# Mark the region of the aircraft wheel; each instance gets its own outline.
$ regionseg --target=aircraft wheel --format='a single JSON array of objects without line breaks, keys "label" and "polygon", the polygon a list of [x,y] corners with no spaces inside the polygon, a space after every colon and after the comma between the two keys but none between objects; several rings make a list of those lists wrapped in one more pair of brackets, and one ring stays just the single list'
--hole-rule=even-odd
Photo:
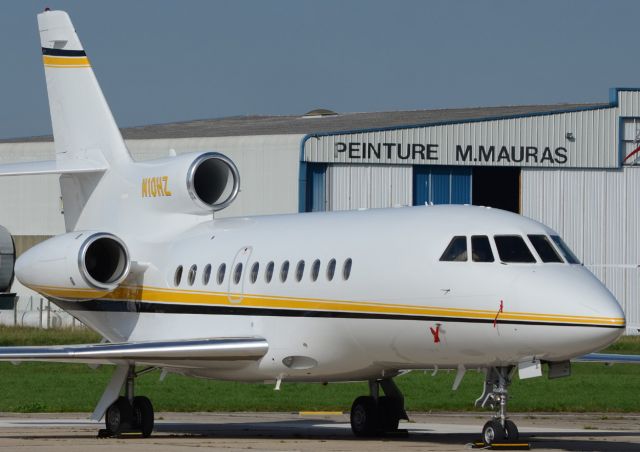
[{"label": "aircraft wheel", "polygon": [[489,446],[496,442],[500,442],[506,440],[506,432],[500,421],[493,419],[495,420],[488,421],[484,426],[482,432],[482,436],[485,446]]},{"label": "aircraft wheel", "polygon": [[356,437],[368,437],[375,436],[378,430],[379,422],[379,412],[378,407],[374,398],[370,396],[360,396],[354,400],[351,410],[350,417],[351,428]]},{"label": "aircraft wheel", "polygon": [[393,432],[398,430],[402,407],[400,405],[397,401],[387,396],[383,396],[378,399],[380,429],[384,432]]},{"label": "aircraft wheel", "polygon": [[116,436],[120,434],[128,428],[131,424],[132,414],[132,408],[127,398],[120,396],[107,410],[105,420],[106,428],[109,434]]},{"label": "aircraft wheel", "polygon": [[505,420],[505,428],[506,438],[511,441],[515,441],[519,439],[519,432],[515,423],[509,420]]},{"label": "aircraft wheel", "polygon": [[136,396],[133,400],[132,413],[133,411],[133,428],[140,431],[145,438],[150,436],[153,430],[154,424],[154,410],[151,402],[147,397],[141,396]]}]

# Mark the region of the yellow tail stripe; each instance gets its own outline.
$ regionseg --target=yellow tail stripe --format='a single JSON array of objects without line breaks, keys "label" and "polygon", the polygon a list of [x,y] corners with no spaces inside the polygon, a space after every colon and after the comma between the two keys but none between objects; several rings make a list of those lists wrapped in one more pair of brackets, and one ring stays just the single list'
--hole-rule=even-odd
[{"label": "yellow tail stripe", "polygon": [[43,61],[44,65],[48,67],[54,67],[75,68],[90,67],[90,62],[86,56],[76,57],[67,57],[55,56],[43,55]]}]

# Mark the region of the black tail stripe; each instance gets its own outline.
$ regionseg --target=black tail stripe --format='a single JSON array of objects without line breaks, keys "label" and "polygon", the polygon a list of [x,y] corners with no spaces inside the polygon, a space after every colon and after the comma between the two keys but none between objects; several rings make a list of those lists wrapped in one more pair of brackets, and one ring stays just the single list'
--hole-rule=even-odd
[{"label": "black tail stripe", "polygon": [[56,56],[79,57],[86,56],[85,50],[68,50],[62,49],[42,48],[42,55]]},{"label": "black tail stripe", "polygon": [[[285,317],[340,318],[401,320],[450,322],[457,323],[480,323],[491,324],[495,321],[491,319],[466,318],[418,315],[383,314],[356,312],[346,312],[286,309],[258,308],[235,306],[194,305],[184,304],[155,303],[141,302],[100,300],[75,301],[53,300],[57,305],[66,310],[75,311],[121,312],[142,313],[187,314],[264,316]],[[498,324],[513,324],[559,326],[591,327],[608,328],[624,328],[624,326],[615,325],[562,323],[558,322],[542,322],[498,319]]]}]

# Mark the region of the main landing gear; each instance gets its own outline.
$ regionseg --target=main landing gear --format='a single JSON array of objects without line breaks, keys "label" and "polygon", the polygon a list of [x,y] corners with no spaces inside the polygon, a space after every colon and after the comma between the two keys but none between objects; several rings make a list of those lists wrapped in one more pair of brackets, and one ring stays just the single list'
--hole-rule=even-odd
[{"label": "main landing gear", "polygon": [[487,369],[483,393],[476,401],[476,406],[480,406],[484,407],[487,405],[496,410],[494,418],[485,424],[482,431],[482,438],[484,443],[488,446],[494,443],[499,443],[507,441],[513,442],[519,440],[519,433],[515,423],[507,418],[508,387],[511,383],[512,377],[515,371],[515,366],[503,366],[501,367],[494,367]]},{"label": "main landing gear", "polygon": [[[392,379],[369,380],[370,395],[357,397],[352,405],[350,417],[351,427],[354,434],[359,437],[370,437],[377,436],[398,431],[398,427],[400,419],[408,419],[404,406],[404,397]],[[384,392],[385,396],[379,396],[381,387]]]},{"label": "main landing gear", "polygon": [[136,377],[153,369],[149,368],[136,373],[134,366],[130,366],[126,379],[125,390],[125,395],[120,397],[107,409],[105,417],[106,429],[105,436],[116,436],[126,433],[139,433],[144,437],[149,437],[153,431],[154,423],[154,411],[151,402],[147,397],[141,396],[134,396],[134,382]]}]

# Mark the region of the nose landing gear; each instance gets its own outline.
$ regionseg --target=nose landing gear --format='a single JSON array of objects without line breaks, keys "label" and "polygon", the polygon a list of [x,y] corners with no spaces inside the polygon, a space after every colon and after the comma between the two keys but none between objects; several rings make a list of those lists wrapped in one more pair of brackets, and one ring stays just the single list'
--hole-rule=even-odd
[{"label": "nose landing gear", "polygon": [[[391,378],[382,380],[373,380],[369,382],[370,396],[361,396],[356,399],[352,405],[350,418],[352,431],[357,437],[372,437],[390,433],[397,432],[400,419],[408,419],[404,406],[404,397]],[[385,395],[381,397],[379,394],[381,386]]]},{"label": "nose landing gear", "polygon": [[154,369],[155,368],[149,368],[136,373],[134,366],[130,366],[127,376],[125,387],[125,395],[120,397],[107,409],[105,417],[106,430],[102,436],[116,436],[126,433],[139,433],[145,438],[150,436],[153,430],[154,424],[154,411],[151,402],[147,397],[141,396],[134,396],[134,386],[135,378],[140,375]]},{"label": "nose landing gear", "polygon": [[508,387],[511,383],[512,377],[515,371],[515,366],[504,366],[500,367],[494,367],[487,369],[483,393],[476,401],[476,406],[484,407],[487,405],[496,410],[494,418],[486,423],[482,430],[482,437],[485,445],[489,445],[506,441],[517,441],[519,438],[519,433],[515,423],[507,418]]}]

